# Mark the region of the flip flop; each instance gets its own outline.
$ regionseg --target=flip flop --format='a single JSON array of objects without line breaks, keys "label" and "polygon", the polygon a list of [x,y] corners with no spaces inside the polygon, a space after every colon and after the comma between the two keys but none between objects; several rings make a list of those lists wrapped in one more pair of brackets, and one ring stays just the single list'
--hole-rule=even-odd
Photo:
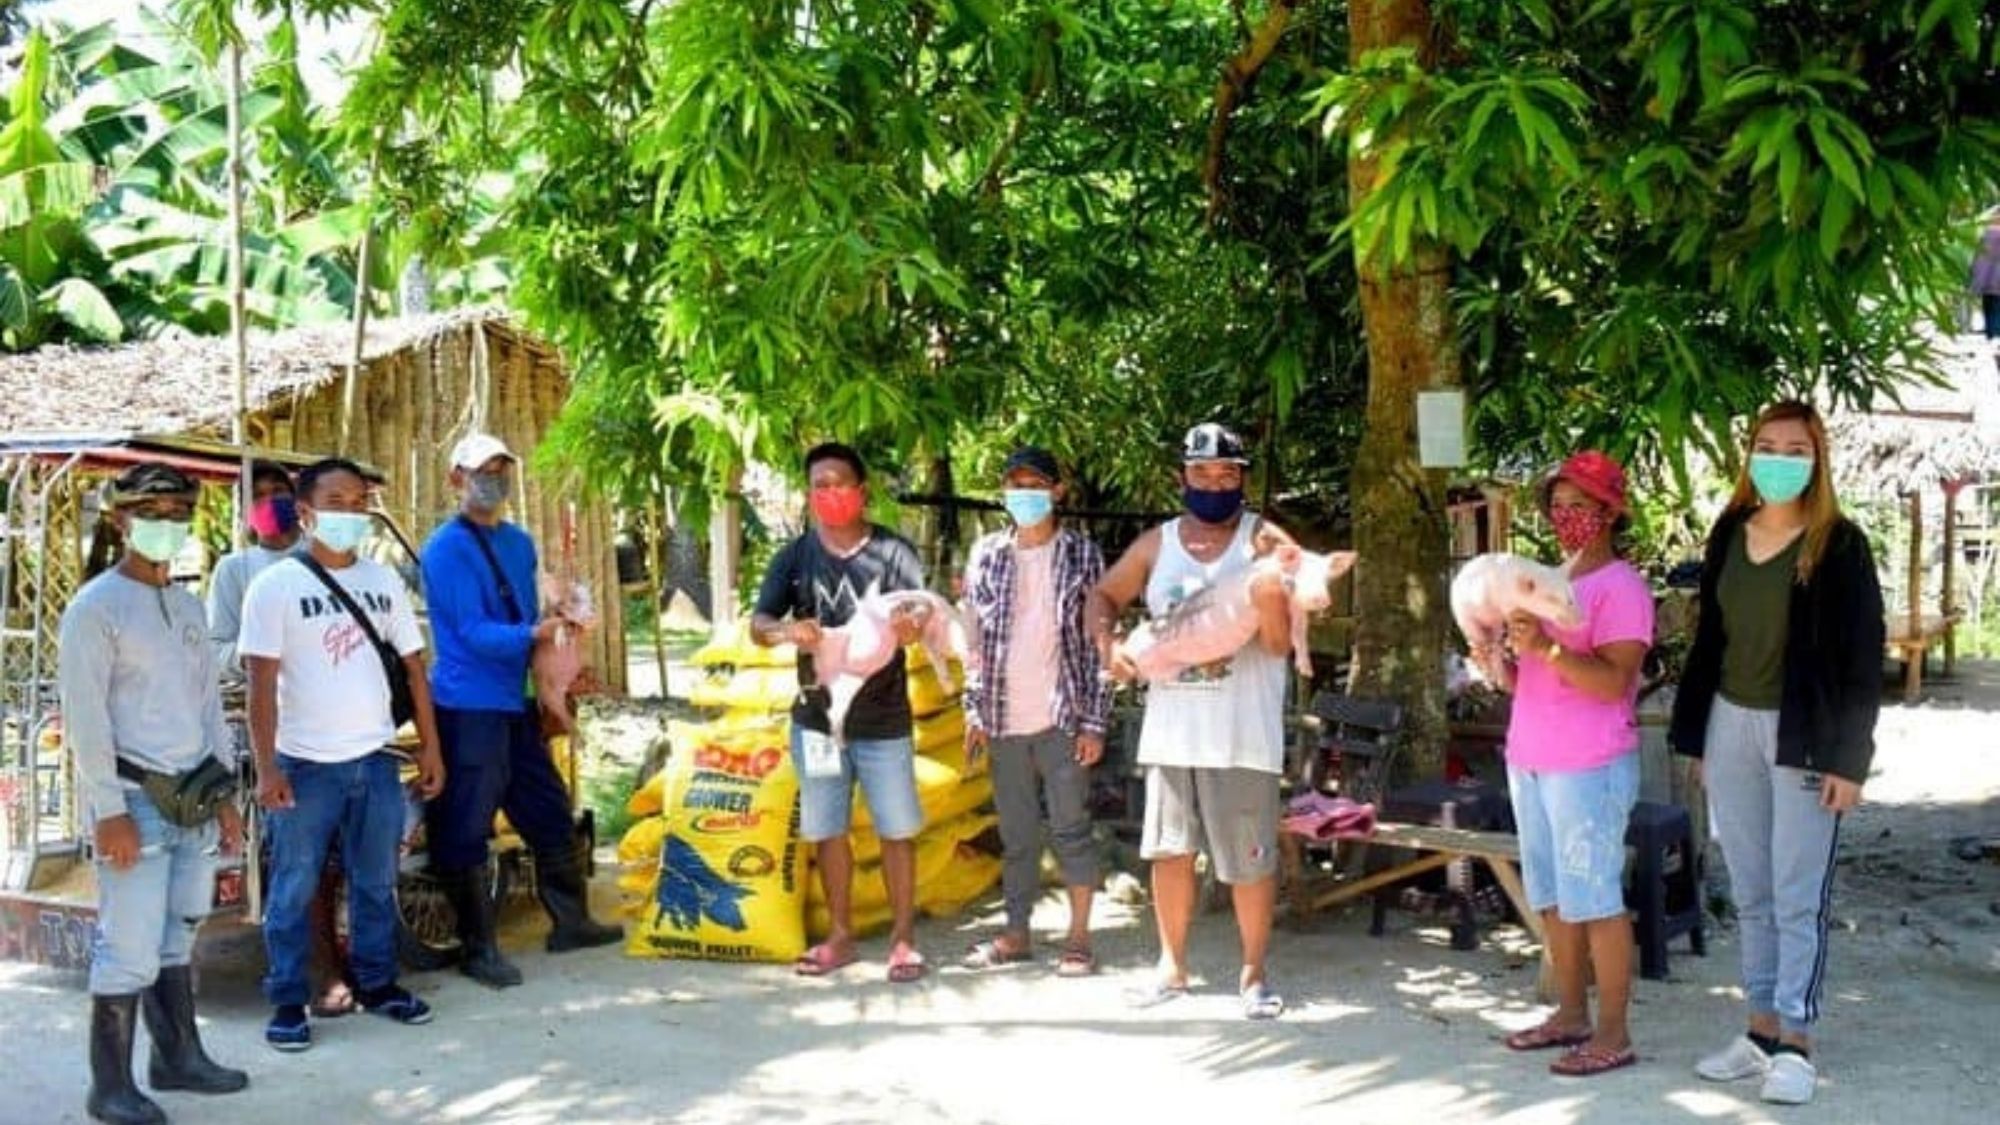
[{"label": "flip flop", "polygon": [[858,960],[858,954],[851,949],[843,956],[835,951],[830,945],[823,943],[812,947],[794,963],[794,973],[801,976],[819,977],[831,974]]},{"label": "flip flop", "polygon": [[900,984],[916,983],[925,976],[928,966],[921,954],[913,950],[901,955],[892,954],[887,971],[887,978],[891,983]]},{"label": "flip flop", "polygon": [[960,963],[963,968],[976,971],[992,969],[1008,965],[1029,962],[1035,958],[1030,948],[1021,948],[1010,951],[1006,949],[995,939],[988,939],[976,943],[969,947]]},{"label": "flip flop", "polygon": [[309,1013],[316,1018],[338,1018],[358,1011],[358,1003],[350,987],[343,981],[337,981],[323,989],[308,1007]]},{"label": "flip flop", "polygon": [[1189,988],[1184,984],[1177,985],[1156,979],[1145,987],[1127,992],[1128,1007],[1138,1010],[1143,1010],[1158,1007],[1189,996]]},{"label": "flip flop", "polygon": [[1097,962],[1092,951],[1087,948],[1073,946],[1065,948],[1058,961],[1055,972],[1058,977],[1076,978],[1094,975],[1097,971]]},{"label": "flip flop", "polygon": [[1555,1048],[1574,1048],[1590,1041],[1592,1033],[1589,1029],[1577,1030],[1564,1030],[1546,1022],[1536,1026],[1509,1034],[1503,1041],[1509,1050],[1524,1052]]},{"label": "flip flop", "polygon": [[1268,1020],[1277,1018],[1285,1009],[1285,1003],[1282,997],[1269,986],[1268,982],[1259,980],[1240,992],[1244,1018],[1251,1020]]},{"label": "flip flop", "polygon": [[1637,1062],[1638,1057],[1635,1050],[1629,1047],[1620,1051],[1578,1046],[1550,1065],[1550,1072],[1559,1076],[1584,1077],[1598,1075],[1633,1065]]}]

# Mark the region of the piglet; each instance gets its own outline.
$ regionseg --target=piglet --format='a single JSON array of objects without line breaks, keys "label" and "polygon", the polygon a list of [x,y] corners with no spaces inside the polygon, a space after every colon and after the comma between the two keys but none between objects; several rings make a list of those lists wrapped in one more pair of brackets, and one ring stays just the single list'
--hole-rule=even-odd
[{"label": "piglet", "polygon": [[1307,643],[1307,618],[1330,605],[1332,581],[1352,568],[1357,558],[1354,552],[1313,553],[1287,545],[1232,573],[1216,584],[1193,593],[1161,617],[1140,624],[1120,645],[1143,679],[1157,682],[1175,677],[1186,669],[1225,660],[1249,643],[1259,628],[1253,599],[1258,589],[1273,583],[1283,584],[1289,592],[1291,636],[1295,665],[1303,676],[1313,674]]},{"label": "piglet", "polygon": [[531,668],[538,704],[546,719],[545,729],[575,737],[578,728],[569,704],[570,690],[582,672],[581,633],[595,623],[596,615],[588,589],[581,583],[561,583],[545,574],[540,579],[542,605],[548,616],[561,617],[564,622],[550,639],[536,645],[531,658]]},{"label": "piglet", "polygon": [[1504,640],[1507,619],[1519,610],[1565,629],[1577,628],[1584,621],[1566,572],[1510,553],[1487,553],[1469,560],[1454,578],[1450,592],[1452,613],[1471,648],[1492,647]]},{"label": "piglet", "polygon": [[814,674],[828,692],[831,733],[836,742],[844,742],[844,722],[852,703],[868,679],[902,655],[891,625],[898,619],[916,619],[921,625],[918,639],[946,692],[952,689],[948,659],[965,655],[966,641],[962,622],[947,600],[929,591],[883,592],[872,582],[845,625],[822,629],[818,644],[812,649]]}]

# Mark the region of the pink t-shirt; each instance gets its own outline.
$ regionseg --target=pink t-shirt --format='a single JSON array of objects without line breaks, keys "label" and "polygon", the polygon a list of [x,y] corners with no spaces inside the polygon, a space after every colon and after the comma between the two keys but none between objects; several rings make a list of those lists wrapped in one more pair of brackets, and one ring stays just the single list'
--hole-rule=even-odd
[{"label": "pink t-shirt", "polygon": [[1056,611],[1057,594],[1053,577],[1054,545],[1050,543],[1034,548],[1015,547],[1016,587],[1006,673],[1006,705],[1001,734],[1019,736],[1039,733],[1052,728],[1060,665],[1060,625]]},{"label": "pink t-shirt", "polygon": [[[1599,767],[1635,749],[1639,741],[1635,717],[1637,680],[1624,698],[1611,702],[1600,700],[1567,683],[1542,658],[1523,656],[1517,669],[1514,700],[1505,753],[1510,765],[1537,770],[1581,770]],[[1587,652],[1615,642],[1637,640],[1651,647],[1654,630],[1654,601],[1644,578],[1628,563],[1619,559],[1574,581],[1573,590],[1586,622],[1574,630],[1543,626],[1565,650]]]}]

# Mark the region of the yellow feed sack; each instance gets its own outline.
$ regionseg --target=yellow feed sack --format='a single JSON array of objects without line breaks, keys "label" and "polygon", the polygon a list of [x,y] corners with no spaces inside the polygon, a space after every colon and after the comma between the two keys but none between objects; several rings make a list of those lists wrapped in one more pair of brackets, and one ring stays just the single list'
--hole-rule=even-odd
[{"label": "yellow feed sack", "polygon": [[[892,911],[884,904],[867,910],[853,908],[850,912],[851,933],[857,938],[866,938],[888,930],[893,922]],[[823,902],[808,906],[804,919],[805,929],[811,941],[824,940],[831,932],[831,916]]]},{"label": "yellow feed sack", "polygon": [[757,644],[741,630],[732,630],[714,638],[689,657],[688,663],[696,667],[709,668],[726,666],[735,667],[792,667],[796,659],[796,649],[789,645],[766,647]]},{"label": "yellow feed sack", "polygon": [[665,813],[667,828],[653,897],[626,947],[630,955],[746,961],[791,961],[803,954],[803,850],[797,840],[797,778],[785,743],[770,731],[722,734],[706,742],[676,751],[666,768]]},{"label": "yellow feed sack", "polygon": [[628,798],[626,809],[630,816],[647,818],[656,817],[663,809],[666,772],[664,768],[655,773],[638,787]]},{"label": "yellow feed sack", "polygon": [[655,865],[663,848],[667,825],[664,818],[659,816],[648,816],[633,824],[620,840],[617,851],[619,862],[628,867],[644,865]]},{"label": "yellow feed sack", "polygon": [[913,647],[910,651],[916,654],[908,665],[907,686],[908,697],[913,715],[922,716],[933,715],[953,705],[957,700],[964,681],[963,667],[956,660],[949,662],[953,688],[947,692],[938,679],[927,658],[921,656],[921,647]]},{"label": "yellow feed sack", "polygon": [[946,756],[940,751],[948,751],[955,747],[962,748],[966,726],[964,713],[961,709],[954,707],[930,717],[916,719],[913,724],[913,739],[918,753],[934,757]]},{"label": "yellow feed sack", "polygon": [[1003,864],[1001,858],[962,844],[957,846],[955,858],[936,879],[920,888],[919,907],[925,915],[935,918],[945,918],[957,915],[975,900],[989,892],[1000,880]]},{"label": "yellow feed sack", "polygon": [[[938,823],[945,818],[938,810],[951,800],[952,793],[959,787],[961,778],[957,771],[944,764],[922,756],[916,756],[913,762],[919,801],[926,825]],[[853,799],[851,822],[855,827],[872,829],[874,823],[858,784]]]},{"label": "yellow feed sack", "polygon": [[[948,883],[949,870],[954,864],[954,854],[960,845],[997,826],[998,817],[989,814],[960,817],[928,830],[915,841],[917,893],[920,907],[931,900],[931,888],[935,885],[961,886],[963,881]],[[887,889],[883,880],[879,852],[869,862],[857,858],[851,891],[851,904],[858,913],[877,906],[886,908],[888,904]],[[824,887],[818,877],[816,864],[809,864],[807,902],[809,906],[825,906]],[[967,899],[985,888],[981,887],[963,896]]]}]

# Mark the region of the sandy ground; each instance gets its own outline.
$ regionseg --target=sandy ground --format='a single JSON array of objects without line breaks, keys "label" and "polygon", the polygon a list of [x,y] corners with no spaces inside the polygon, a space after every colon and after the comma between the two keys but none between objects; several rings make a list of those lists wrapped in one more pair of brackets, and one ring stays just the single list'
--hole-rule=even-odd
[{"label": "sandy ground", "polygon": [[[508,936],[529,983],[497,994],[451,974],[407,979],[438,1011],[434,1025],[406,1029],[364,1015],[319,1023],[311,1052],[282,1057],[261,1044],[260,953],[254,931],[210,932],[202,950],[204,1034],[217,1057],[252,1070],[251,1090],[225,1099],[162,1095],[175,1121],[267,1124],[300,1113],[328,1122],[1024,1122],[1751,1122],[1792,1120],[1929,1125],[2000,1120],[2000,864],[1952,859],[1951,837],[2000,831],[2000,666],[1970,667],[1917,708],[1885,707],[1872,801],[1846,829],[1819,1102],[1810,1110],[1775,1110],[1757,1103],[1754,1086],[1711,1087],[1690,1075],[1691,1060],[1740,1028],[1733,933],[1714,931],[1708,958],[1693,958],[1677,942],[1671,981],[1637,983],[1633,1020],[1641,1066],[1587,1081],[1549,1077],[1545,1058],[1509,1054],[1498,1037],[1535,1019],[1533,961],[1516,928],[1493,929],[1478,952],[1451,952],[1443,932],[1397,915],[1386,938],[1369,939],[1363,910],[1279,934],[1272,970],[1294,1007],[1276,1024],[1250,1025],[1236,1016],[1233,927],[1225,912],[1200,919],[1193,956],[1208,985],[1188,999],[1146,1012],[1129,1011],[1122,995],[1144,980],[1152,949],[1149,913],[1101,901],[1095,924],[1107,971],[1093,980],[1057,980],[1048,961],[986,975],[944,969],[915,987],[886,984],[881,943],[833,981],[799,981],[780,967],[630,961],[614,950],[545,956],[533,907],[516,909]],[[0,1124],[83,1121],[85,1001],[76,977],[0,965]],[[921,938],[940,962],[960,949],[990,916],[926,924]],[[1037,925],[1059,928],[1060,908],[1047,906]]]}]

